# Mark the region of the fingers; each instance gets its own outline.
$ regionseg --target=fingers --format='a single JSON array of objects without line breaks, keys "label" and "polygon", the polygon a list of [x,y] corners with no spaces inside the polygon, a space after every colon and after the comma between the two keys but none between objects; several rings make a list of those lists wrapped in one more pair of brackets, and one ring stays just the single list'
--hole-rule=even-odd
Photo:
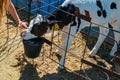
[{"label": "fingers", "polygon": [[23,29],[24,27],[26,29],[28,27],[28,23],[26,22],[22,22],[18,24],[18,27]]}]

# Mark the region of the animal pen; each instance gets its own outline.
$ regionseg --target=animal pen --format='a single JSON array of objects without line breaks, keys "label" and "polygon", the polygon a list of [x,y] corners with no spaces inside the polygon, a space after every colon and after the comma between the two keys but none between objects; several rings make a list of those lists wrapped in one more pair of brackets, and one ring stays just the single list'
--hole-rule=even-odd
[{"label": "animal pen", "polygon": [[[91,48],[95,43],[98,34],[103,34],[98,32],[100,31],[96,27],[92,28],[91,27],[92,24],[96,24],[97,27],[101,24],[91,23],[90,24],[89,28],[87,27],[79,33],[77,35],[73,35],[61,30],[59,33],[59,31],[55,32],[54,31],[47,35],[42,36],[45,38],[46,42],[42,47],[39,57],[38,57],[34,59],[30,59],[25,56],[24,55],[24,50],[21,38],[19,36],[22,29],[18,29],[15,24],[13,24],[12,19],[9,14],[8,12],[7,14],[7,18],[3,18],[6,22],[4,25],[2,22],[2,26],[0,30],[0,62],[2,62],[6,59],[9,59],[11,55],[16,54],[17,54],[14,58],[18,61],[18,65],[21,70],[21,75],[18,80],[119,80],[120,78],[120,74],[114,70],[111,69],[113,66],[108,59],[108,55],[107,53],[110,49],[112,44],[110,43],[116,42],[113,37],[113,35],[107,36],[106,43],[104,43],[101,49],[98,53],[98,55],[93,58],[89,58],[87,54]],[[51,15],[52,12],[59,7],[59,5],[65,0],[12,0],[17,9],[18,14],[20,15],[23,21],[28,21],[28,22],[32,19],[38,14],[40,14],[46,17],[46,16]],[[61,36],[60,32],[74,36],[75,38],[70,49],[70,50],[67,51],[67,47],[66,45],[66,50],[62,49],[59,45],[61,42]],[[55,49],[59,47],[62,51],[63,52],[67,52],[66,58],[65,69],[61,71],[62,70],[56,70],[59,63],[59,59],[55,54]],[[30,71],[31,71],[32,70],[33,75],[23,76],[28,74],[26,73]],[[89,22],[89,21],[86,16],[86,14],[83,14],[85,20]],[[119,31],[113,30],[110,27],[111,33],[114,31],[120,33]],[[30,69],[26,69],[30,67],[25,67],[28,66],[32,66],[32,68]],[[107,27],[101,26],[105,28]],[[101,53],[105,53],[104,55]],[[1,80],[5,80],[7,79],[3,79]],[[68,38],[69,40],[69,35]]]}]

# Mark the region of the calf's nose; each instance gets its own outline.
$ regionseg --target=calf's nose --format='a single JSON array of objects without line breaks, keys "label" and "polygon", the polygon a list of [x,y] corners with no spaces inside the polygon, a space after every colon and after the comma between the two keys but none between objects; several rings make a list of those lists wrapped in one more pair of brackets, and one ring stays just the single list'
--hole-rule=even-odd
[{"label": "calf's nose", "polygon": [[22,39],[24,39],[26,35],[26,32],[24,30],[23,33],[22,31],[20,35]]},{"label": "calf's nose", "polygon": [[33,34],[30,34],[32,33],[28,30],[21,32],[20,36],[21,36],[22,39],[27,40],[34,38],[36,38],[38,37]]}]

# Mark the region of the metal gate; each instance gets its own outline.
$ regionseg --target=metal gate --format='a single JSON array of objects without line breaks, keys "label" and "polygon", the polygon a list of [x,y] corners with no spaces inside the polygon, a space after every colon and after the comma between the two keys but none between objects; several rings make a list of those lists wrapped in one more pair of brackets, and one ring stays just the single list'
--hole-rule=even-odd
[{"label": "metal gate", "polygon": [[[15,58],[18,60],[20,68],[22,72],[20,78],[18,79],[23,80],[39,80],[37,79],[44,80],[119,80],[120,78],[120,74],[119,74],[116,72],[111,70],[112,67],[108,66],[109,65],[113,66],[112,64],[107,61],[107,57],[103,57],[107,55],[102,55],[101,52],[102,50],[106,50],[105,48],[109,49],[111,46],[111,44],[105,43],[103,45],[101,49],[103,49],[99,52],[99,56],[94,57],[96,58],[91,58],[87,57],[86,53],[88,53],[90,48],[91,48],[91,45],[95,44],[96,38],[91,34],[93,33],[102,34],[97,31],[92,29],[87,28],[87,30],[85,29],[80,33],[76,35],[71,35],[75,37],[75,38],[69,51],[67,51],[68,55],[67,55],[65,67],[67,69],[60,72],[57,70],[57,66],[59,63],[59,59],[54,53],[55,51],[58,47],[61,48],[59,45],[61,41],[61,35],[58,31],[58,33],[53,32],[48,36],[49,35],[44,35],[44,36],[48,41],[49,43],[43,45],[42,52],[41,52],[39,57],[33,60],[34,59],[29,59],[24,56],[24,52],[23,48],[22,41],[19,35],[22,30],[19,29],[15,27],[12,25],[17,26],[11,22],[11,19],[8,13],[8,17],[6,20],[7,24],[3,25],[2,27],[6,26],[6,27],[1,29],[0,32],[1,39],[0,42],[0,60],[1,62],[5,59],[9,57],[9,56],[18,52],[18,54]],[[47,16],[51,14],[64,0],[12,0],[14,4],[18,9],[17,10],[19,14],[20,15],[24,17],[21,19],[26,21],[26,20],[30,21],[33,18],[38,14],[42,14],[43,16]],[[108,36],[110,40],[114,41],[114,39]],[[31,72],[31,76],[30,74],[28,75],[27,74],[26,72]],[[67,34],[70,34],[63,31],[61,31]],[[62,49],[63,52],[67,50]],[[30,77],[26,77],[25,75],[29,76]],[[23,15],[27,15],[28,16],[23,16]],[[96,26],[98,26],[97,23]],[[106,52],[108,51],[103,51]]]}]

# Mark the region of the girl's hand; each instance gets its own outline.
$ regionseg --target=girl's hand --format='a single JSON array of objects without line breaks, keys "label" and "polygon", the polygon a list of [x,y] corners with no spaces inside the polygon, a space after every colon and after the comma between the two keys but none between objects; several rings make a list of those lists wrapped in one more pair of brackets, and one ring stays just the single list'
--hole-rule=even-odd
[{"label": "girl's hand", "polygon": [[19,28],[25,28],[25,30],[28,26],[28,23],[26,22],[24,22],[20,21],[18,25]]}]

